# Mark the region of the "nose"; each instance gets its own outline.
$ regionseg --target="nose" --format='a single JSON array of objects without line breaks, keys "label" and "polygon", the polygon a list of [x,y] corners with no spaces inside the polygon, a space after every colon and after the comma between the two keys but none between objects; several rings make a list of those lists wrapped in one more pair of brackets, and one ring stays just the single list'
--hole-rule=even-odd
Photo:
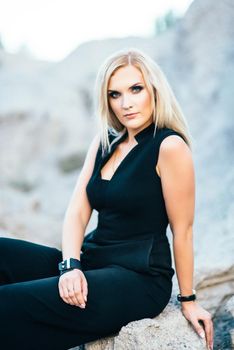
[{"label": "nose", "polygon": [[121,106],[123,109],[127,109],[131,108],[133,104],[130,96],[128,95],[122,95]]}]

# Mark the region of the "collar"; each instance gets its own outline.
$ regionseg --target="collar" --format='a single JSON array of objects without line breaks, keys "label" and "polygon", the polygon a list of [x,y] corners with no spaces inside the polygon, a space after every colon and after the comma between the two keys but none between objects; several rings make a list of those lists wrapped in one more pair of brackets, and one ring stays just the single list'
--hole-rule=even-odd
[{"label": "collar", "polygon": [[[153,135],[155,127],[155,123],[153,121],[150,125],[146,126],[146,127],[135,134],[134,137],[138,143],[142,141],[148,137]],[[121,142],[122,141],[127,138],[128,132],[125,132],[122,136],[117,143]]]},{"label": "collar", "polygon": [[135,138],[137,142],[139,142],[143,140],[149,136],[153,136],[154,131],[155,127],[155,123],[153,121],[152,123],[134,135],[134,139]]},{"label": "collar", "polygon": [[[155,124],[153,121],[152,123],[140,131],[135,134],[134,137],[136,140],[138,144],[150,137],[154,137],[153,136],[155,128]],[[106,156],[110,155],[123,140],[125,140],[128,134],[128,132],[125,132],[111,147],[107,153]],[[113,139],[112,140],[113,142]]]}]

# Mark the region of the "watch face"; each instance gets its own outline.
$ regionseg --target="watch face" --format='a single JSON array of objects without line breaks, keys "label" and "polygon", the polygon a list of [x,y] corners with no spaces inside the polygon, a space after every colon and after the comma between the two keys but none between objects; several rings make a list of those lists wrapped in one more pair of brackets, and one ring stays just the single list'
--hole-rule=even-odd
[{"label": "watch face", "polygon": [[67,268],[67,261],[65,261],[67,260],[63,261],[60,263],[59,264],[59,268],[61,271]]},{"label": "watch face", "polygon": [[77,259],[69,258],[59,263],[59,270],[62,271],[71,269],[76,268],[83,270],[82,269],[81,264],[79,260]]}]

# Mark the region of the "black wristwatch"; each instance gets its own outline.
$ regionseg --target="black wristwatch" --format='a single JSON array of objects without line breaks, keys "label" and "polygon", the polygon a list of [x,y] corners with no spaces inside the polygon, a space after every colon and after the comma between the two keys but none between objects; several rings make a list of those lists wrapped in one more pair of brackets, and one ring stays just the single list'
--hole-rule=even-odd
[{"label": "black wristwatch", "polygon": [[76,268],[82,270],[82,266],[80,260],[72,258],[67,258],[69,259],[64,260],[58,264],[59,272],[60,270],[60,275],[68,271],[70,271]]},{"label": "black wristwatch", "polygon": [[194,289],[192,289],[193,293],[192,295],[186,296],[181,296],[181,294],[178,294],[177,296],[177,300],[181,302],[184,302],[196,300],[196,290]]}]

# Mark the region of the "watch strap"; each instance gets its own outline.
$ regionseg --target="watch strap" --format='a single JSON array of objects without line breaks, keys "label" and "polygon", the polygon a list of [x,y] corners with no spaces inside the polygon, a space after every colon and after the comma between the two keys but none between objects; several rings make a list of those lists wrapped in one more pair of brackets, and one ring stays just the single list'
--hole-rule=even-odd
[{"label": "watch strap", "polygon": [[76,268],[82,270],[82,266],[80,260],[73,258],[69,258],[65,260],[64,260],[58,264],[58,266],[60,273],[61,274],[68,271],[72,270]]},{"label": "watch strap", "polygon": [[181,302],[193,301],[196,300],[196,290],[194,289],[192,289],[193,292],[194,293],[188,296],[181,296],[181,294],[178,294],[177,296],[177,300]]}]

